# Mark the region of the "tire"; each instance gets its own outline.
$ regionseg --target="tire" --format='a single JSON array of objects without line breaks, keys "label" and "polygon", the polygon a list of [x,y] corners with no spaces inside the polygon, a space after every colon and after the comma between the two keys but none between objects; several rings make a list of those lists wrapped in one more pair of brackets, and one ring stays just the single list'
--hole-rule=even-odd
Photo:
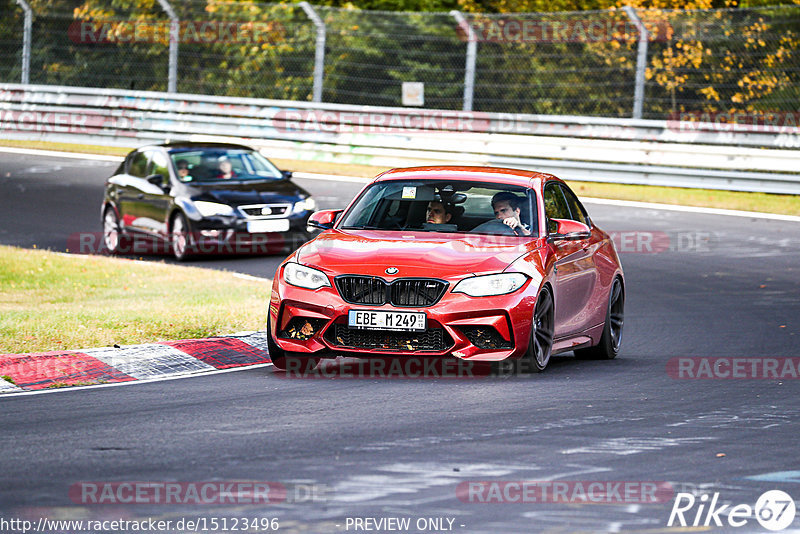
[{"label": "tire", "polygon": [[302,372],[314,370],[320,359],[298,353],[285,351],[279,347],[272,337],[270,320],[268,317],[267,326],[268,339],[267,341],[269,354],[273,365],[273,369],[278,372],[284,372],[288,369]]},{"label": "tire", "polygon": [[573,352],[578,359],[603,359],[607,360],[614,359],[618,354],[620,350],[622,339],[622,329],[624,321],[624,290],[621,280],[618,276],[612,284],[609,294],[609,299],[606,317],[602,335],[598,344],[594,346],[583,349],[577,349]]},{"label": "tire", "polygon": [[129,248],[130,238],[124,234],[121,225],[120,220],[115,210],[110,206],[106,208],[103,217],[103,244],[110,254],[115,255],[122,253]]},{"label": "tire", "polygon": [[194,255],[194,248],[190,228],[183,213],[178,213],[173,216],[170,228],[170,242],[173,254],[176,260],[181,261],[186,261]]},{"label": "tire", "polygon": [[545,370],[549,362],[552,352],[554,328],[554,301],[549,286],[544,286],[537,297],[534,312],[530,339],[528,349],[523,358],[530,370],[537,373]]}]

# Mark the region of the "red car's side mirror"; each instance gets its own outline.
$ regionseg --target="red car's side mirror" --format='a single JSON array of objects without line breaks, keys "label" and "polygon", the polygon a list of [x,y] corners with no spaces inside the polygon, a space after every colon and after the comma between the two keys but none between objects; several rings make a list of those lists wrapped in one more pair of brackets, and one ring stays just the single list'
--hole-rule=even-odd
[{"label": "red car's side mirror", "polygon": [[328,229],[332,228],[339,214],[341,214],[343,210],[322,210],[312,214],[308,220],[307,225],[312,228],[323,229]]},{"label": "red car's side mirror", "polygon": [[591,230],[589,226],[583,223],[577,221],[565,219],[551,219],[552,222],[556,223],[556,231],[549,234],[547,239],[550,241],[565,240],[576,240],[589,238],[591,234]]}]

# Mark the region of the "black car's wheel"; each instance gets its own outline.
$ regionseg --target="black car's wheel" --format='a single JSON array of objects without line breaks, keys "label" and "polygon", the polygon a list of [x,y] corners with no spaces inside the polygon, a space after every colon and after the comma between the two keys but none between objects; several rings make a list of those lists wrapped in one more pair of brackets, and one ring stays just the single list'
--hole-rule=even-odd
[{"label": "black car's wheel", "polygon": [[268,339],[267,339],[269,355],[272,362],[274,370],[282,372],[288,370],[301,373],[314,370],[319,362],[319,359],[292,352],[285,351],[279,347],[272,337],[270,320],[268,317],[267,326]]},{"label": "black car's wheel", "polygon": [[119,218],[115,210],[110,206],[106,208],[103,217],[103,239],[104,245],[110,254],[120,254],[128,247],[129,239],[123,232]]},{"label": "black car's wheel", "polygon": [[624,321],[624,291],[621,280],[617,276],[612,284],[609,294],[609,300],[604,328],[600,341],[596,346],[580,349],[574,351],[576,357],[582,359],[614,359],[619,352],[621,346],[623,325]]},{"label": "black car's wheel", "polygon": [[532,330],[528,350],[524,357],[527,361],[531,370],[535,372],[543,372],[548,365],[552,351],[554,331],[554,301],[550,290],[546,285],[537,297],[534,310]]},{"label": "black car's wheel", "polygon": [[183,261],[188,259],[194,254],[194,248],[190,228],[183,213],[177,213],[172,217],[170,236],[171,245],[174,257],[179,261]]}]

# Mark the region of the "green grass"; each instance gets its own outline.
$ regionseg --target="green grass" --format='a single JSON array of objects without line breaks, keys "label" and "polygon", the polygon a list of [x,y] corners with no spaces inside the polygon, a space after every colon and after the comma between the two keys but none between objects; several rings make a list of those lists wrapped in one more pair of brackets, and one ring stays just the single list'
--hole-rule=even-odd
[{"label": "green grass", "polygon": [[[652,186],[570,181],[570,185],[580,196],[704,207],[794,215],[800,215],[800,198],[794,195],[785,195]],[[288,170],[328,174],[337,174],[369,178],[389,169],[383,167],[302,160],[292,160],[272,158],[280,168]],[[0,145],[99,154],[124,156],[131,149],[38,141],[33,142],[0,140]]]},{"label": "green grass", "polygon": [[264,329],[271,284],[236,278],[230,273],[197,268],[135,261],[98,256],[74,256],[39,250],[29,250],[0,246],[0,353],[43,352],[205,337],[242,331]]}]

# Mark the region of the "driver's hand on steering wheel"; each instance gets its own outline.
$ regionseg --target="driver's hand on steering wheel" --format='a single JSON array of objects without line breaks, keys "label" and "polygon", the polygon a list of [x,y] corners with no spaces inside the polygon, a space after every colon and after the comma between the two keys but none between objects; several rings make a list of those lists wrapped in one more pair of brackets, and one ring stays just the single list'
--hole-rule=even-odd
[{"label": "driver's hand on steering wheel", "polygon": [[515,231],[516,234],[521,235],[530,235],[529,231],[525,229],[517,218],[512,216],[513,217],[508,217],[502,220],[503,223],[508,226]]}]

